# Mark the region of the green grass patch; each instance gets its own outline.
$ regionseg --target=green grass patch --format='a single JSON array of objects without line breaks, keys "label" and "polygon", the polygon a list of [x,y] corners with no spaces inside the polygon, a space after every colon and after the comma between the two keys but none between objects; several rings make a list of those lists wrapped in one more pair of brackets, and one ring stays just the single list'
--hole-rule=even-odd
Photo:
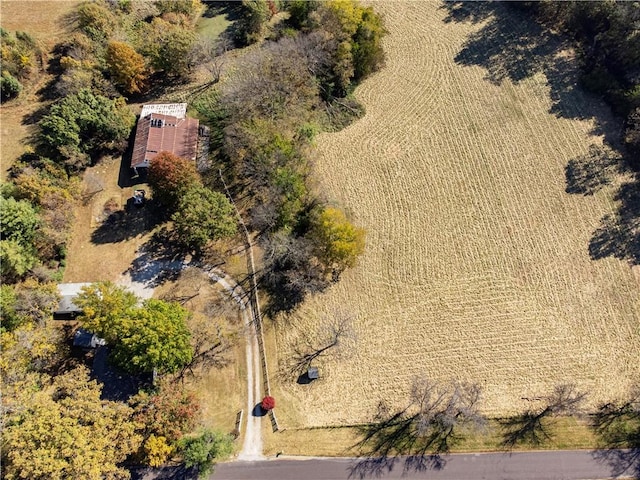
[{"label": "green grass patch", "polygon": [[198,33],[202,38],[213,41],[217,40],[219,37],[233,22],[228,19],[227,15],[222,14],[209,17],[201,17],[198,21],[196,27]]},{"label": "green grass patch", "polygon": [[[264,428],[265,455],[274,455],[278,453],[289,455],[311,455],[334,456],[368,455],[367,448],[356,445],[362,440],[361,427],[353,426],[341,427],[288,429],[283,425],[284,431],[272,433],[270,428]],[[519,444],[511,450],[517,451],[534,450],[580,449],[594,449],[599,446],[598,439],[590,426],[589,419],[580,419],[572,417],[559,417],[550,420],[547,430],[550,437],[540,444],[525,443]],[[475,433],[469,433],[452,447],[451,453],[504,451],[502,428],[498,419],[490,419],[484,431]]]}]

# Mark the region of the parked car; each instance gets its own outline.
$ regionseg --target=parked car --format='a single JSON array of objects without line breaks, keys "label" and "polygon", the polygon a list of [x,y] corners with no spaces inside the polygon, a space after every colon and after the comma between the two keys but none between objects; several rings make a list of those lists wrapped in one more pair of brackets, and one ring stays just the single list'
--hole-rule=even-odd
[{"label": "parked car", "polygon": [[144,205],[145,201],[145,197],[146,193],[145,191],[146,190],[138,189],[134,191],[133,198],[133,204],[138,207],[140,207]]}]

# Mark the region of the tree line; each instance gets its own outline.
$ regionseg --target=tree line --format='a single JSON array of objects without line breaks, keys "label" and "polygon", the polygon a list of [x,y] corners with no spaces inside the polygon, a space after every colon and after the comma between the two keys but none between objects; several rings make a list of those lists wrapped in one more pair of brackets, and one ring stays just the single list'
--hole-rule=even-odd
[{"label": "tree line", "polygon": [[[265,1],[246,1],[242,4],[253,12],[249,40],[267,36],[260,46],[246,53],[237,71],[194,103],[204,120],[212,126],[212,146],[217,155],[217,165],[230,181],[232,192],[248,215],[249,226],[258,233],[265,254],[261,284],[270,293],[270,306],[274,311],[294,309],[308,294],[325,290],[347,268],[352,267],[364,249],[365,231],[352,224],[343,210],[327,201],[311,182],[314,137],[320,131],[341,128],[364,112],[351,94],[357,83],[380,67],[384,60],[381,39],[385,32],[380,17],[371,9],[350,0],[330,2],[284,2],[289,18],[269,30],[265,24],[278,8]],[[208,179],[213,183],[217,182],[216,173]]]},{"label": "tree line", "polygon": [[[481,413],[482,388],[477,384],[454,380],[438,381],[425,377],[417,377],[413,382],[406,407],[398,410],[391,410],[384,401],[380,402],[373,422],[359,428],[363,438],[357,445],[361,451],[370,456],[375,465],[382,465],[381,459],[398,455],[409,455],[417,468],[438,460],[438,456],[447,453],[466,438],[486,434],[490,427],[488,418]],[[494,419],[492,428],[497,429],[498,447],[509,451],[520,446],[538,448],[553,439],[558,419],[570,416],[584,419],[596,435],[599,447],[603,449],[618,448],[637,448],[640,444],[640,390],[637,384],[632,385],[626,396],[599,405],[595,411],[588,411],[583,407],[589,393],[578,389],[573,383],[556,384],[549,392],[541,392],[539,397],[523,399],[531,404],[530,408],[505,418]],[[631,451],[629,466],[635,472],[640,472],[640,464]],[[366,470],[368,465],[365,461],[360,468]]]}]

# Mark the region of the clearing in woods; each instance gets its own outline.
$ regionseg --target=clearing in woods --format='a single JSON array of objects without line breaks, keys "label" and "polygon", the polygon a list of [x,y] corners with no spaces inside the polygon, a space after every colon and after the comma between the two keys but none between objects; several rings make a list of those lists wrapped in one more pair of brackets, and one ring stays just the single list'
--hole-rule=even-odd
[{"label": "clearing in woods", "polygon": [[[463,4],[468,12],[436,2],[375,2],[375,9],[383,14],[389,34],[385,39],[386,66],[354,92],[368,113],[342,132],[320,135],[315,176],[328,196],[352,212],[354,222],[368,230],[366,250],[358,265],[326,293],[308,300],[296,313],[277,321],[277,361],[283,370],[303,335],[316,331],[323,318],[337,308],[350,311],[356,319],[357,347],[345,357],[317,359],[322,378],[308,385],[298,385],[295,378],[281,376],[277,390],[279,422],[284,427],[339,425],[371,420],[381,399],[396,407],[407,406],[412,379],[419,375],[475,381],[483,387],[483,411],[494,416],[526,409],[526,398],[546,395],[557,382],[572,382],[589,391],[591,405],[623,395],[633,378],[640,378],[640,287],[627,263],[611,258],[592,260],[588,243],[601,218],[616,209],[614,184],[588,197],[565,193],[565,165],[603,140],[594,113],[603,106],[574,85],[575,66],[570,54],[555,54],[554,38],[535,34],[536,27],[501,4]],[[606,119],[606,111],[597,111],[599,120]]]}]

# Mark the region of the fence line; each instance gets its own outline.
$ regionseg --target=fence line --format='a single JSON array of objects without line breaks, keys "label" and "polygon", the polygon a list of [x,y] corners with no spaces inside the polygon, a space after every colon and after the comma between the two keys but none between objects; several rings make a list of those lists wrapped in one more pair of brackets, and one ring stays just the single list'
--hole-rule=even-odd
[{"label": "fence line", "polygon": [[[253,322],[256,330],[258,346],[262,369],[263,385],[266,395],[271,396],[271,392],[266,354],[265,350],[262,323],[262,316],[258,298],[258,290],[255,270],[255,266],[252,241],[245,223],[236,204],[231,195],[224,179],[221,169],[219,169],[219,174],[227,195],[233,205],[244,235],[245,247],[248,252],[247,259],[250,287],[248,292],[253,314]],[[271,420],[273,431],[278,431],[279,429],[277,418],[274,411],[270,409],[269,413]]]}]

